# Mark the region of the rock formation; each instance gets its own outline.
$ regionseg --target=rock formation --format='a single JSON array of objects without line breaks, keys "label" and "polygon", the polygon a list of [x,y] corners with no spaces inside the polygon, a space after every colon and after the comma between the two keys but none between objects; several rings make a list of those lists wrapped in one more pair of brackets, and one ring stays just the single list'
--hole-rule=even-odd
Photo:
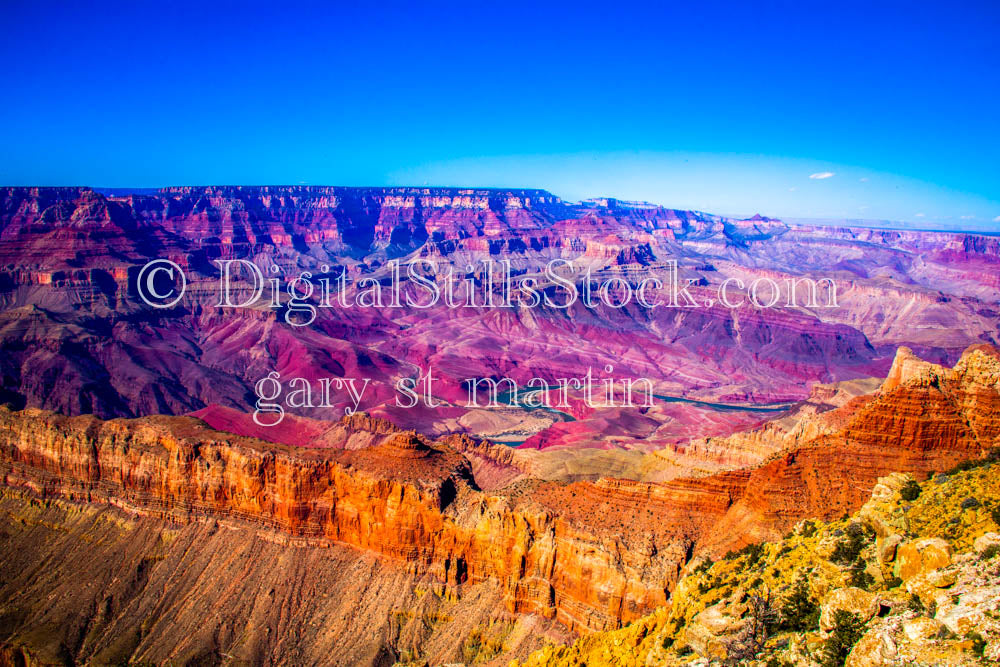
[{"label": "rock formation", "polygon": [[[997,240],[977,235],[798,226],[759,216],[744,220],[607,198],[569,204],[542,190],[206,185],[121,194],[84,188],[0,188],[0,402],[1,548],[0,662],[275,662],[278,656],[314,663],[332,651],[348,665],[524,659],[542,641],[616,629],[656,611],[683,593],[695,562],[780,537],[806,517],[831,521],[860,508],[879,479],[898,471],[919,480],[998,446],[1000,308]],[[244,260],[286,281],[305,272],[344,284],[353,298],[367,285],[393,284],[393,261],[433,262],[479,297],[499,296],[485,265],[506,259],[511,276],[558,297],[560,283],[545,273],[549,261],[574,262],[573,286],[610,283],[617,298],[646,278],[689,285],[695,308],[646,308],[636,303],[487,307],[370,308],[337,301],[306,326],[293,326],[294,292],[245,307],[219,307],[218,260]],[[573,389],[564,405],[527,406],[507,391],[491,406],[466,405],[469,381],[577,378],[589,370],[614,378],[647,378],[656,397],[651,406],[595,406]],[[877,558],[896,563],[919,599],[938,602],[933,592],[952,577],[934,562],[946,548],[913,540],[881,514]],[[288,405],[283,423],[270,428],[253,421],[256,382],[272,373],[317,387],[325,380],[366,382],[355,405],[341,383],[330,405]],[[174,307],[156,309],[139,299],[139,270],[151,259],[170,259],[186,273],[187,293]],[[780,308],[720,304],[720,286],[757,281],[791,288]],[[710,630],[737,622],[740,601],[719,598],[693,627],[690,644],[708,652],[719,643]],[[432,372],[434,406],[400,407],[396,383]],[[837,281],[837,307],[799,300],[820,277]],[[898,630],[924,639],[936,630],[921,620]],[[420,288],[407,277],[399,289],[411,295]],[[970,546],[951,541],[952,555]]]},{"label": "rock formation", "polygon": [[[220,521],[233,530],[303,546],[345,545],[374,555],[422,580],[436,581],[461,598],[478,590],[498,601],[497,613],[513,619],[533,614],[580,633],[619,627],[664,605],[693,556],[716,555],[762,538],[776,538],[804,517],[832,518],[859,508],[879,477],[901,469],[923,477],[1000,445],[1000,357],[994,348],[970,348],[953,370],[913,360],[903,351],[880,392],[844,404],[843,427],[781,452],[755,467],[654,483],[612,479],[566,484],[532,479],[515,451],[453,435],[435,440],[359,415],[341,421],[339,447],[324,432],[321,447],[287,446],[215,431],[193,417],[150,417],[104,421],[91,416],[65,417],[38,410],[0,410],[3,485],[37,497],[89,506],[110,505],[166,526]],[[71,643],[74,656],[92,655],[83,643]],[[96,586],[94,604],[105,592]]]},{"label": "rock formation", "polygon": [[[702,421],[660,398],[651,414],[593,414],[573,408],[565,413],[593,423],[568,427],[566,415],[509,409],[486,414],[461,407],[467,378],[558,379],[611,365],[615,377],[649,378],[658,395],[745,406],[807,399],[813,385],[885,374],[901,344],[934,362],[952,364],[968,344],[1000,341],[996,275],[1000,257],[996,240],[972,235],[800,227],[773,220],[733,220],[706,214],[603,199],[571,205],[542,190],[208,186],[108,195],[85,188],[0,188],[0,364],[5,380],[0,399],[16,406],[109,417],[191,413],[214,405],[246,412],[252,409],[254,384],[271,371],[291,376],[371,379],[361,409],[433,436],[461,432],[516,443],[594,447],[589,433],[606,425],[620,433],[600,446],[653,449],[691,437],[691,423]],[[586,307],[579,303],[569,308],[330,308],[308,327],[294,328],[284,322],[284,307],[219,308],[218,265],[221,259],[243,259],[288,279],[308,270],[314,277],[389,280],[391,260],[435,260],[441,272],[473,273],[482,288],[482,261],[506,259],[515,278],[540,277],[549,260],[574,261],[580,286],[588,269],[595,280],[671,279],[670,261],[677,261],[680,281],[691,281],[698,308]],[[838,285],[838,307],[722,308],[716,293],[725,280],[773,280],[778,286],[803,279],[832,278]],[[189,289],[177,307],[163,311],[147,307],[136,294],[139,269],[154,257],[172,260],[185,270]],[[435,370],[442,408],[403,412],[395,409],[394,381],[418,370]],[[750,425],[738,412],[717,409],[711,420],[718,427],[697,436],[726,435]],[[343,412],[303,407],[294,415],[334,422]]]},{"label": "rock formation", "polygon": [[[911,475],[895,473],[879,480],[869,502],[854,516],[825,523],[804,520],[780,540],[729,553],[717,562],[699,559],[689,564],[668,605],[622,629],[590,635],[569,644],[550,643],[519,664],[524,667],[612,664],[686,665],[695,659],[717,663],[727,660],[751,665],[788,664],[813,666],[835,664],[859,667],[906,664],[974,666],[1000,660],[1000,488],[997,475],[1000,451],[995,449],[987,459],[963,465],[918,485]],[[764,618],[767,623],[758,643],[747,651],[748,629]],[[898,547],[888,553],[883,546],[891,535]]]}]

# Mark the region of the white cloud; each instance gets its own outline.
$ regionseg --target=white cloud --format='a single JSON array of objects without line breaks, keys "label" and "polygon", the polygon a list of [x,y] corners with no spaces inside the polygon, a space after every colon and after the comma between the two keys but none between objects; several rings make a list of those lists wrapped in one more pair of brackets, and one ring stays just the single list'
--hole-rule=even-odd
[{"label": "white cloud", "polygon": [[923,213],[918,213],[914,216],[920,218],[925,217],[925,214]]},{"label": "white cloud", "polygon": [[960,219],[965,220],[971,220],[976,218],[976,216],[972,215],[964,215],[960,216]]},{"label": "white cloud", "polygon": [[864,177],[861,178],[859,178],[859,182],[868,182],[870,178]]},{"label": "white cloud", "polygon": [[833,177],[835,174],[832,172],[817,172],[819,173],[814,173],[809,176],[810,179],[817,180],[827,179]]},{"label": "white cloud", "polygon": [[790,192],[794,192],[797,191],[797,188],[793,187],[791,187],[787,190]]},{"label": "white cloud", "polygon": [[996,216],[993,220],[993,222],[1000,222],[1000,216]]}]

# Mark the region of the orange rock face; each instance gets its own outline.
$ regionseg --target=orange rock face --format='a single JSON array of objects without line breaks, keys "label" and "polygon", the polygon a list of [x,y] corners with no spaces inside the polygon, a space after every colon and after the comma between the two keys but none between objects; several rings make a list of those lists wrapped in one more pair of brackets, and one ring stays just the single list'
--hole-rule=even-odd
[{"label": "orange rock face", "polygon": [[977,457],[1000,443],[1000,358],[996,349],[988,346],[970,348],[952,370],[918,360],[903,347],[898,354],[892,370],[878,393],[853,399],[830,418],[843,421],[843,426],[832,432],[821,435],[795,448],[777,454],[751,472],[746,491],[706,543],[718,549],[759,540],[782,531],[803,516],[832,519],[861,506],[879,477],[893,471],[907,471],[923,476],[952,467],[956,461]]},{"label": "orange rock face", "polygon": [[345,436],[357,440],[369,431],[371,446],[355,449],[289,447],[214,431],[192,417],[162,417],[104,421],[91,417],[63,417],[37,410],[0,411],[0,471],[4,485],[31,489],[38,496],[114,504],[179,522],[213,516],[265,527],[317,544],[335,542],[378,553],[455,586],[493,582],[510,612],[541,614],[579,632],[617,626],[663,605],[682,568],[696,551],[718,552],[782,532],[804,516],[833,517],[861,506],[878,477],[899,470],[928,475],[1000,444],[1000,356],[993,348],[970,349],[952,370],[901,355],[881,391],[837,407],[839,428],[782,451],[756,467],[655,484],[613,479],[563,484],[527,478],[508,450],[456,436],[435,441],[358,417],[342,422]]},{"label": "orange rock face", "polygon": [[493,580],[504,590],[508,609],[558,618],[569,627],[584,629],[613,626],[663,602],[685,552],[656,556],[624,539],[585,530],[528,501],[514,502],[477,491],[469,461],[453,448],[403,432],[388,437],[382,444],[361,450],[295,449],[212,431],[193,418],[162,417],[105,421],[90,417],[67,418],[34,409],[17,413],[4,410],[0,414],[3,425],[3,482],[9,486],[28,487],[40,496],[116,504],[177,520],[214,516],[243,520],[310,540],[339,542],[404,561],[453,585]]}]

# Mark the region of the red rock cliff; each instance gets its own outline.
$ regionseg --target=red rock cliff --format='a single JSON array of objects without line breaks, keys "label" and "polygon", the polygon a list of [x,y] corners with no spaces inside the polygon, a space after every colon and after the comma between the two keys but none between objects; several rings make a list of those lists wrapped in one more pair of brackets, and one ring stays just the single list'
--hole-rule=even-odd
[{"label": "red rock cliff", "polygon": [[[860,506],[877,477],[898,469],[927,474],[1000,444],[1000,354],[985,347],[969,350],[953,370],[912,360],[904,350],[880,393],[845,404],[845,427],[779,454],[755,468],[659,484],[612,480],[565,485],[524,478],[485,494],[476,483],[469,452],[498,466],[503,458],[465,440],[430,442],[410,432],[389,433],[374,446],[354,450],[288,447],[213,431],[194,418],[168,417],[102,421],[92,417],[65,417],[37,410],[15,412],[0,408],[0,471],[5,485],[30,488],[36,495],[114,504],[182,521],[204,516],[224,517],[256,524],[316,542],[335,541],[391,557],[454,585],[491,581],[500,587],[509,611],[542,614],[580,631],[618,626],[663,604],[687,559],[697,550],[718,551],[779,532],[804,516],[831,517]],[[363,420],[354,419],[350,428],[364,429]]]}]

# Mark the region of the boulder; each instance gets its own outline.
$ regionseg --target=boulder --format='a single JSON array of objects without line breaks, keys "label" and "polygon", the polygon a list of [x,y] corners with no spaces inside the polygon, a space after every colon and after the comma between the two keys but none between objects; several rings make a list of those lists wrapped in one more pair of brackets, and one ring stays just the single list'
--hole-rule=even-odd
[{"label": "boulder", "polygon": [[895,575],[906,581],[918,575],[950,565],[953,552],[951,545],[941,538],[925,538],[915,541],[902,543],[897,547],[894,571]]},{"label": "boulder", "polygon": [[865,622],[874,617],[878,610],[878,600],[876,595],[862,589],[853,587],[849,587],[834,590],[823,603],[821,607],[820,628],[825,631],[831,630],[834,625],[834,615],[836,611],[843,610],[858,616]]},{"label": "boulder", "polygon": [[898,661],[898,652],[897,645],[892,635],[891,629],[883,627],[873,628],[866,632],[850,652],[845,663],[845,667],[870,667],[874,665],[882,665],[893,664]]},{"label": "boulder", "polygon": [[[928,572],[911,578],[905,584],[905,589],[912,595],[917,596],[925,607],[929,607],[933,604],[938,605],[948,596],[948,592],[943,589],[947,587],[938,585],[947,582],[948,577],[935,575],[930,577]],[[951,582],[954,583],[953,577]]]},{"label": "boulder", "polygon": [[1000,663],[1000,640],[993,640],[988,642],[985,648],[983,656],[986,660],[992,663]]},{"label": "boulder", "polygon": [[960,636],[974,630],[986,636],[1000,636],[1000,612],[1000,589],[996,581],[981,580],[976,583],[972,590],[963,591],[959,596],[944,594],[937,598],[937,611],[935,618],[943,623],[953,632]]},{"label": "boulder", "polygon": [[894,533],[877,539],[876,544],[878,559],[883,566],[894,561],[896,556],[897,547],[904,541],[902,536]]},{"label": "boulder", "polygon": [[726,654],[726,641],[743,625],[742,614],[745,609],[745,605],[731,605],[724,601],[720,602],[703,610],[697,614],[685,628],[684,639],[691,649],[702,656],[716,658],[724,658]]},{"label": "boulder", "polygon": [[900,489],[909,481],[914,480],[912,475],[901,473],[893,473],[884,477],[880,477],[873,488],[870,500],[858,511],[858,516],[863,522],[874,530],[879,538],[883,538],[906,529],[906,521],[905,516],[898,512],[896,500]]},{"label": "boulder", "polygon": [[941,637],[946,628],[944,624],[934,619],[926,617],[918,617],[904,621],[902,630],[911,642],[920,642]]},{"label": "boulder", "polygon": [[975,539],[974,544],[974,549],[976,553],[982,553],[991,546],[1000,545],[1000,533],[992,532],[988,532]]},{"label": "boulder", "polygon": [[957,574],[954,570],[948,569],[936,569],[925,574],[924,576],[929,584],[937,588],[946,588],[955,584],[957,580]]}]

